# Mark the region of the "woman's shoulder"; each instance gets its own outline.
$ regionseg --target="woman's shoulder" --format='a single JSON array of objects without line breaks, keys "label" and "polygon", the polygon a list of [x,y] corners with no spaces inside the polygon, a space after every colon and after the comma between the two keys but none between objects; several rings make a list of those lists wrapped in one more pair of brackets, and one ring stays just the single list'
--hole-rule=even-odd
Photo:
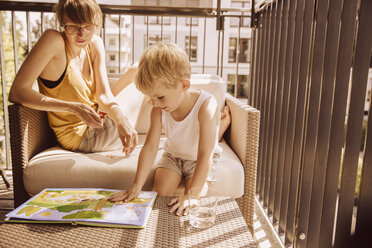
[{"label": "woman's shoulder", "polygon": [[41,37],[47,37],[51,39],[62,39],[62,40],[64,39],[62,33],[54,29],[48,29],[44,31]]},{"label": "woman's shoulder", "polygon": [[48,29],[44,31],[39,40],[43,40],[42,41],[47,43],[50,46],[64,46],[65,44],[64,38],[61,32],[58,31],[53,29]]}]

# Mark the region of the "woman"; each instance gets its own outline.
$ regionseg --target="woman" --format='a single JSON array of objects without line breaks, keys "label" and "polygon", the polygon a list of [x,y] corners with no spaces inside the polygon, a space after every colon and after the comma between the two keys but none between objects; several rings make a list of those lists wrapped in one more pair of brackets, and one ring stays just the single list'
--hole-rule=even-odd
[{"label": "woman", "polygon": [[[27,57],[15,77],[9,96],[11,102],[18,103],[28,107],[48,112],[49,123],[62,147],[69,150],[87,152],[105,151],[123,148],[123,153],[130,154],[137,144],[137,134],[121,111],[110,89],[106,72],[104,44],[102,40],[98,35],[102,21],[102,12],[95,0],[60,0],[55,6],[56,15],[63,31],[49,30],[44,32]],[[132,67],[121,79],[121,84],[114,87],[114,95],[118,94],[129,82],[133,81],[136,68]],[[40,92],[36,91],[31,87],[37,79]],[[103,118],[103,114],[99,115],[99,111],[107,113],[109,118]]]}]

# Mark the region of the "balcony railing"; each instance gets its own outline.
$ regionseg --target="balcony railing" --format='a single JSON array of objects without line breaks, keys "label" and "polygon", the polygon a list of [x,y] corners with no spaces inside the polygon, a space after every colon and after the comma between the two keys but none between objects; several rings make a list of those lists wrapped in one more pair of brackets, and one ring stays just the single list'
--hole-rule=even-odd
[{"label": "balcony railing", "polygon": [[[241,98],[247,98],[248,71],[249,67],[248,61],[242,60],[240,54],[248,53],[248,47],[240,44],[242,39],[250,40],[250,27],[242,26],[243,20],[250,17],[250,8],[237,9],[221,7],[221,1],[217,1],[217,5],[213,7],[213,1],[209,0],[191,1],[156,1],[156,5],[145,4],[152,1],[124,1],[120,5],[115,1],[98,0],[104,15],[103,26],[101,34],[107,48],[106,52],[107,72],[112,73],[122,73],[132,64],[137,61],[145,48],[155,42],[161,40],[174,42],[184,48],[189,55],[192,63],[192,73],[204,73],[217,74],[229,81],[231,93]],[[0,29],[1,53],[1,75],[3,107],[3,134],[6,142],[2,143],[6,153],[7,168],[11,167],[9,140],[7,104],[7,94],[14,77],[25,57],[42,33],[49,28],[60,29],[52,9],[56,1],[41,1],[0,1],[0,9],[1,13],[0,26],[5,28]],[[230,20],[234,20],[239,25],[230,27]],[[237,40],[232,47],[229,43],[231,37]],[[194,36],[197,43],[193,44]],[[244,76],[245,81],[239,81]],[[6,44],[8,50],[4,52]],[[192,42],[188,42],[190,36]]]},{"label": "balcony railing", "polygon": [[254,17],[257,28],[253,32],[253,52],[248,102],[261,111],[261,124],[257,186],[257,197],[266,210],[286,246],[305,247],[360,247],[359,242],[371,234],[372,184],[372,121],[371,106],[365,111],[366,96],[371,100],[371,75],[368,87],[368,74],[370,70],[372,38],[371,34],[372,14],[372,1],[368,0],[279,0],[275,1],[259,1],[264,3],[258,6]]},{"label": "balcony railing", "polygon": [[[253,29],[244,26],[244,19],[251,16],[249,9],[228,9],[217,0],[217,7],[209,4],[198,6],[175,6],[101,5],[105,18],[102,34],[106,46],[114,43],[114,37],[118,40],[116,53],[108,54],[118,64],[111,69],[121,73],[124,61],[128,65],[136,61],[145,47],[158,40],[174,41],[186,49],[192,62],[193,72],[218,74],[230,82],[230,89],[236,96],[247,97],[248,103],[261,111],[261,125],[257,182],[257,203],[262,205],[282,240],[283,245],[298,247],[344,247],[344,243],[354,247],[357,240],[362,239],[372,223],[370,211],[372,207],[372,123],[371,104],[366,104],[366,95],[371,99],[369,68],[371,59],[371,46],[372,0],[262,0],[253,2],[255,10],[252,14]],[[25,11],[26,18],[36,11],[40,15],[39,28],[41,33],[46,27],[45,19],[53,4],[49,3],[27,2],[20,3],[1,1],[0,10],[11,12],[12,43],[16,43],[17,39],[15,12]],[[28,30],[26,52],[32,47],[31,32],[32,21],[27,21]],[[129,29],[118,29],[111,35],[109,29],[110,22],[121,24]],[[6,111],[6,87],[4,70],[2,69],[2,85],[4,101],[4,111]],[[247,43],[248,57],[241,56]],[[13,52],[16,62],[20,56],[15,48]],[[1,68],[4,68],[4,57],[1,51]],[[0,32],[1,48],[5,44]],[[16,72],[21,62],[13,66]],[[212,3],[208,0],[196,2]],[[129,30],[126,36],[122,33]]]}]

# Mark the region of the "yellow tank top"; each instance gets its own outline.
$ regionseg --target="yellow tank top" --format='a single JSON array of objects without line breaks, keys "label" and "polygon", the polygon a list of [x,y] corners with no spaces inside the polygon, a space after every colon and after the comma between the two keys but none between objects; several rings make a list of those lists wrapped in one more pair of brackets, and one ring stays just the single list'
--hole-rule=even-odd
[{"label": "yellow tank top", "polygon": [[[71,56],[66,43],[65,44],[66,55],[67,61],[66,72],[61,82],[56,87],[52,88],[46,87],[38,77],[38,83],[40,92],[46,96],[66,101],[85,103],[97,111],[98,107],[97,101],[95,95],[95,84],[90,49],[88,45],[85,49],[86,52],[90,70],[90,79],[86,79],[74,63],[71,63]],[[80,144],[87,127],[79,117],[71,113],[65,112],[54,112],[48,111],[48,118],[49,124],[56,136],[58,141],[64,149],[75,150]]]}]

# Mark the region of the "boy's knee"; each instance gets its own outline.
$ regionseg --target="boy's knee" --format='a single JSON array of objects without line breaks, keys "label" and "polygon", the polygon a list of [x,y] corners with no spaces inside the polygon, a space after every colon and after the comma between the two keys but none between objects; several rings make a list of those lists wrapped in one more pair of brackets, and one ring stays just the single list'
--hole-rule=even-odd
[{"label": "boy's knee", "polygon": [[172,193],[171,191],[166,189],[167,188],[159,187],[153,187],[153,189],[152,190],[157,192],[158,194],[158,196],[171,196],[173,195],[173,191]]}]

